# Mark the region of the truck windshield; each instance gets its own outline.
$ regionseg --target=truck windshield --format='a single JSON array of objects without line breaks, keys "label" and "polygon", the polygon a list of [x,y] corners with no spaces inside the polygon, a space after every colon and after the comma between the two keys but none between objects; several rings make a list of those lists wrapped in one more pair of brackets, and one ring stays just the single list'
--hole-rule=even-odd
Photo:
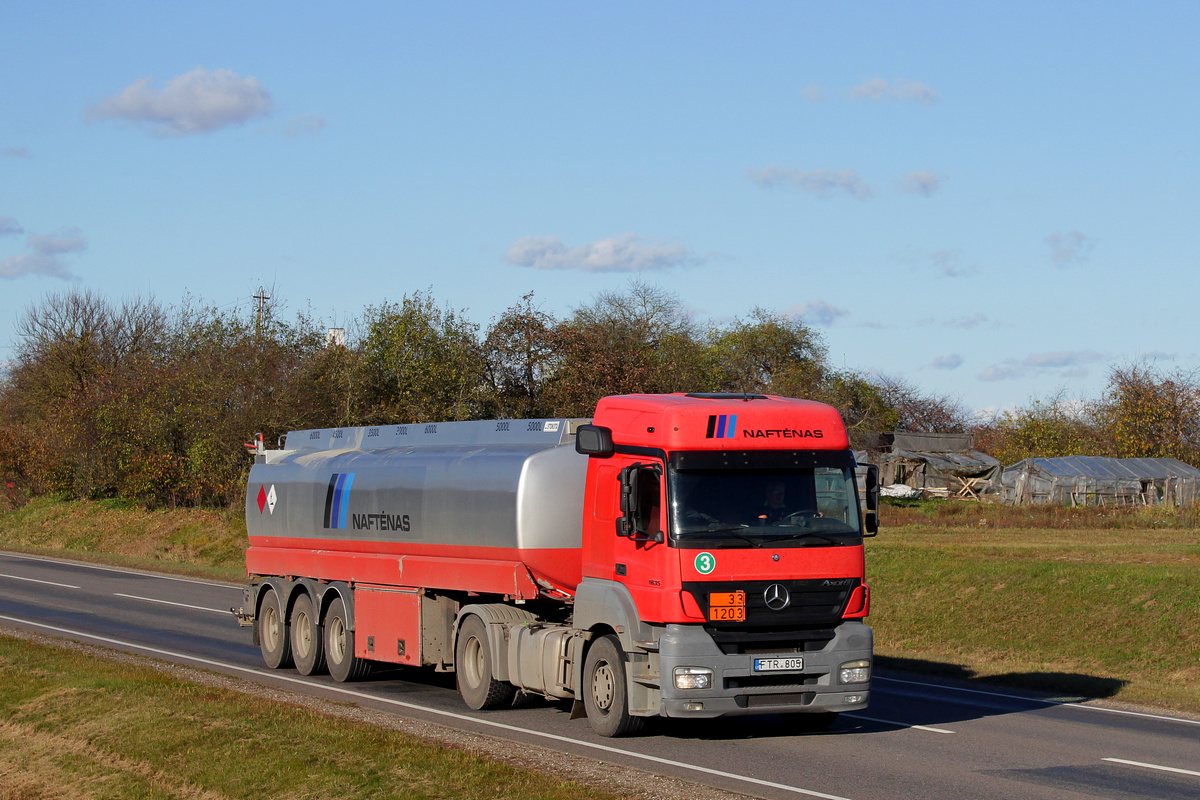
[{"label": "truck windshield", "polygon": [[846,467],[813,467],[807,468],[760,470],[735,469],[717,470],[669,470],[670,523],[673,539],[683,546],[713,547],[780,546],[839,546],[862,543],[852,470]]}]

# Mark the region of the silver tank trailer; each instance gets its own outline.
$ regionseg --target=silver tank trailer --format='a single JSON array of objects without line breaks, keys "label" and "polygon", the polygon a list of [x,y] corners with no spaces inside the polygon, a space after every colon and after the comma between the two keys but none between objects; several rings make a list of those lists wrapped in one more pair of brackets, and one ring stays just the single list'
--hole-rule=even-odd
[{"label": "silver tank trailer", "polygon": [[[352,551],[356,542],[396,543],[386,550],[403,554],[406,544],[482,547],[526,551],[579,549],[587,457],[574,452],[574,430],[586,420],[557,419],[460,422],[292,431],[286,436],[285,449],[259,454],[250,474],[246,503],[247,532],[254,546],[289,547],[288,539],[340,540]],[[545,559],[530,558],[541,568],[534,571],[546,573]],[[562,586],[561,575],[544,575]]]}]

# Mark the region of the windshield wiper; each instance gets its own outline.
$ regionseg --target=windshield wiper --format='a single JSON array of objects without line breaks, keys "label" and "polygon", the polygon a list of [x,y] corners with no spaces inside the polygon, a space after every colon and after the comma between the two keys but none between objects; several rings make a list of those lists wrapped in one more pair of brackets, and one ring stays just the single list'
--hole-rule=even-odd
[{"label": "windshield wiper", "polygon": [[681,538],[696,536],[701,537],[710,534],[731,534],[733,538],[740,540],[749,544],[754,547],[760,547],[763,543],[762,539],[753,539],[742,535],[738,532],[748,530],[750,526],[741,523],[740,525],[727,527],[705,529],[693,531],[689,531],[680,535]]},{"label": "windshield wiper", "polygon": [[808,538],[818,539],[834,546],[845,546],[845,542],[836,540],[820,534],[812,532],[797,532],[799,533],[790,534],[776,537],[772,537],[766,540],[766,543],[771,543]]}]

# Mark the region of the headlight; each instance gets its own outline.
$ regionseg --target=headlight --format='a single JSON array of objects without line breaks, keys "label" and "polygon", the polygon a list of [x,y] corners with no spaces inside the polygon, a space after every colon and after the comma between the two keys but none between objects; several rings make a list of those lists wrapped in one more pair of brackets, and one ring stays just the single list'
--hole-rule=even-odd
[{"label": "headlight", "polygon": [[681,690],[696,689],[710,689],[713,685],[713,670],[706,668],[684,667],[675,667],[674,672],[674,683],[676,688]]},{"label": "headlight", "polygon": [[839,667],[839,676],[838,680],[840,684],[866,683],[870,680],[870,660],[857,660],[844,663]]}]

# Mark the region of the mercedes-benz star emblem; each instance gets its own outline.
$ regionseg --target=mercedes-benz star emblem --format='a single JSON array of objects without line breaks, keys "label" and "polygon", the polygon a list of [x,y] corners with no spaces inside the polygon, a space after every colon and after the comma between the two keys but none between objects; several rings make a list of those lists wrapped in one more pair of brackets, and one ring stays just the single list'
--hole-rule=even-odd
[{"label": "mercedes-benz star emblem", "polygon": [[790,602],[790,596],[787,588],[780,584],[776,583],[769,586],[764,593],[764,599],[768,608],[775,611],[780,611],[787,607]]}]

